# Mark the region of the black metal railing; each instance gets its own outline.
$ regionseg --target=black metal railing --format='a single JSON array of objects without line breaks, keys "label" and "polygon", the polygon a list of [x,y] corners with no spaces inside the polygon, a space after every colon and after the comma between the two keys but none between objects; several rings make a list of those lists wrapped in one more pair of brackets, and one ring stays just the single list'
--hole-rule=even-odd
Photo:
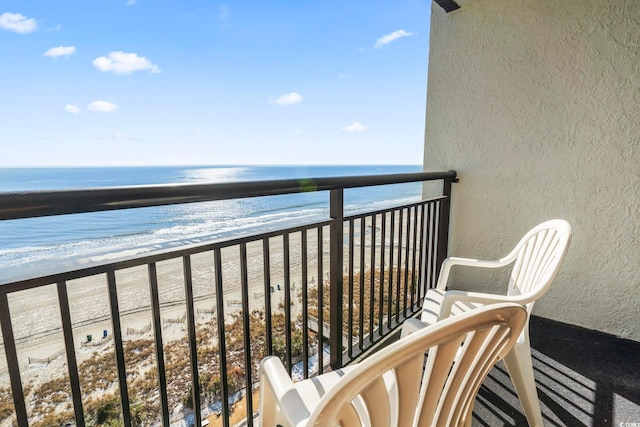
[{"label": "black metal railing", "polygon": [[[150,252],[125,259],[95,263],[82,268],[8,282],[0,281],[0,322],[6,366],[4,375],[0,365],[0,399],[8,403],[0,408],[0,420],[13,417],[17,425],[95,425],[113,416],[126,426],[158,423],[166,426],[184,416],[194,425],[201,426],[204,417],[217,413],[226,427],[232,424],[232,404],[241,398],[245,409],[238,415],[252,425],[257,408],[253,396],[258,382],[257,368],[262,356],[279,354],[290,373],[305,378],[349,363],[393,331],[404,319],[416,313],[427,289],[434,286],[447,249],[450,197],[455,171],[442,172],[197,185],[175,185],[19,193],[0,193],[0,221],[15,219],[319,191],[329,191],[329,218],[280,230]],[[349,215],[344,213],[344,190],[350,188],[439,180],[444,183],[442,195],[399,206]],[[30,304],[44,294],[56,296],[49,308]],[[103,337],[94,339],[87,331],[104,328]],[[35,386],[29,378],[38,368],[43,370]],[[2,376],[8,376],[8,384],[4,388]],[[64,365],[64,374],[54,368]]]}]

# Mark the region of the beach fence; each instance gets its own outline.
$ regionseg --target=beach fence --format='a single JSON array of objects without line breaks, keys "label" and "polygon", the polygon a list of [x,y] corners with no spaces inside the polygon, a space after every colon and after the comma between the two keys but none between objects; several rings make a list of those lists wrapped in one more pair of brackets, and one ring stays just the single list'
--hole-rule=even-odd
[{"label": "beach fence", "polygon": [[162,318],[163,326],[167,325],[180,324],[184,324],[186,320],[186,313],[181,316],[182,317],[170,318]]},{"label": "beach fence", "polygon": [[[60,350],[45,358],[28,357],[28,364],[48,364],[62,355],[65,354],[65,350]],[[87,341],[81,342],[81,347],[100,346],[113,339],[113,336],[111,335],[104,334],[102,338],[98,340],[89,339],[90,335],[87,336]],[[0,374],[2,373],[0,370]]]},{"label": "beach fence", "polygon": [[215,307],[211,308],[197,308],[197,312],[196,310],[197,315],[211,315],[211,316],[215,315],[216,311]]},{"label": "beach fence", "polygon": [[34,364],[48,364],[62,355],[65,354],[65,350],[60,350],[45,358],[28,357],[28,361],[29,365]]},{"label": "beach fence", "polygon": [[145,327],[139,329],[128,327],[126,331],[127,336],[128,335],[143,335],[147,333],[151,330],[152,326],[150,321]]}]

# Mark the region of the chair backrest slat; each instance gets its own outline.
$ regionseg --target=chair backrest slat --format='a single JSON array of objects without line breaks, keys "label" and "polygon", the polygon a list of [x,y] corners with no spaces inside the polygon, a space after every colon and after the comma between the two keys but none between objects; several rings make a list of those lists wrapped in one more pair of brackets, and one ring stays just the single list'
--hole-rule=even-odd
[{"label": "chair backrest slat", "polygon": [[389,423],[385,420],[389,420],[391,416],[391,400],[382,376],[380,376],[365,387],[360,394],[364,408],[366,411],[366,416],[369,418],[371,427],[387,427]]},{"label": "chair backrest slat", "polygon": [[429,378],[428,382],[424,383],[420,392],[421,396],[419,407],[421,407],[421,411],[418,416],[420,421],[417,425],[431,425],[434,419],[437,418],[442,409],[439,405],[442,393],[446,386],[452,367],[453,362],[462,342],[463,337],[460,336],[455,340],[442,344],[435,348],[430,349],[425,370],[425,375]]},{"label": "chair backrest slat", "polygon": [[422,354],[410,359],[404,363],[399,364],[394,370],[394,374],[396,382],[396,387],[397,395],[390,397],[397,399],[398,405],[397,415],[398,425],[410,425],[413,421],[416,404],[420,399],[420,387],[422,376],[416,373],[422,372],[424,361],[424,354]]},{"label": "chair backrest slat", "polygon": [[531,295],[531,301],[526,308],[531,311],[534,299],[543,294],[553,281],[563,261],[567,251],[571,234],[569,224],[563,220],[552,220],[543,223],[534,228],[523,237],[514,250],[517,254],[511,273],[507,295]]}]

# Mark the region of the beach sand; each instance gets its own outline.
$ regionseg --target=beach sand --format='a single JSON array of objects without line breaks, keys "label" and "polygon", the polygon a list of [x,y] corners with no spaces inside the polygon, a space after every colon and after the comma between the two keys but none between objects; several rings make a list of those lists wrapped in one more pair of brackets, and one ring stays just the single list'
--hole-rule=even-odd
[{"label": "beach sand", "polygon": [[[31,388],[53,378],[66,376],[66,361],[56,286],[52,285],[8,295],[23,385]],[[78,364],[95,356],[97,352],[113,351],[112,330],[106,275],[98,275],[67,282],[76,353]],[[153,330],[148,328],[152,321],[150,306],[149,275],[147,265],[116,272],[118,299],[123,339],[153,338]],[[172,320],[182,319],[186,312],[182,258],[157,263],[157,272],[162,321],[162,338],[164,343],[186,337],[186,322],[168,323]],[[196,322],[210,319],[216,306],[214,259],[212,251],[191,256],[193,281],[194,307]],[[224,313],[227,320],[241,309],[236,306],[242,300],[241,289],[240,252],[238,246],[222,249],[222,264]],[[264,310],[264,282],[262,241],[247,244],[247,259],[249,310]],[[308,282],[310,287],[329,277],[329,229],[323,230],[323,278],[318,278],[318,255],[317,232],[309,231],[307,237]],[[272,304],[274,312],[284,300],[284,252],[281,237],[272,239],[270,254],[271,283],[273,287]],[[302,282],[301,247],[301,233],[293,233],[290,237],[290,282],[293,288],[292,299],[297,302]],[[4,354],[0,354],[0,387],[10,386]],[[293,306],[292,318],[297,318],[299,307]],[[52,359],[45,363],[34,363],[34,359]],[[93,345],[87,346],[87,336],[91,334]],[[142,334],[126,333],[144,329],[149,329]],[[356,237],[360,234],[356,222]],[[345,249],[345,267],[348,255]],[[371,260],[368,251],[365,260]],[[106,332],[107,339],[101,339]],[[358,246],[359,238],[354,243]]]},{"label": "beach sand", "polygon": [[[64,348],[56,285],[52,284],[45,287],[9,294],[9,303],[14,333],[18,349],[20,367],[28,365],[28,357],[45,358]],[[105,330],[111,335],[112,328],[106,275],[98,275],[67,282],[76,349],[90,333],[93,339],[99,339]],[[118,300],[123,338],[126,339],[126,328],[142,329],[152,321],[150,306],[149,276],[147,265],[116,271]],[[161,316],[165,320],[182,317],[186,312],[182,258],[158,262],[157,271]],[[191,256],[194,303],[195,310],[208,311],[216,307],[214,259],[212,251]],[[241,301],[240,253],[238,247],[222,248],[223,299],[227,318],[238,308],[234,306]],[[264,309],[264,282],[262,242],[247,245],[247,257],[249,300],[250,310]],[[280,301],[284,294],[284,254],[282,248],[282,238],[272,240],[270,255],[271,283],[274,288],[273,300]],[[295,233],[290,238],[290,281],[294,288],[302,282],[300,233]],[[308,232],[308,278],[311,283],[317,280],[317,235]],[[328,249],[324,256],[324,272],[329,273]],[[6,370],[6,358],[0,358],[0,373]],[[170,335],[175,328],[167,327],[162,330]],[[328,230],[324,234],[325,246],[328,245]]]}]

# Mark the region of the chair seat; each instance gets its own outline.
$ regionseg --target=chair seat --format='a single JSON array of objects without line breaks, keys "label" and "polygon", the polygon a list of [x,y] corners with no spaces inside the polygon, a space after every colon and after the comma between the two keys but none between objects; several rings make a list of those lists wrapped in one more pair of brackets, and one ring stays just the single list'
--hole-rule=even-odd
[{"label": "chair seat", "polygon": [[312,408],[315,404],[321,398],[337,384],[344,375],[353,369],[353,365],[340,369],[309,378],[308,380],[300,381],[294,383],[294,387],[303,399],[308,408]]},{"label": "chair seat", "polygon": [[[447,292],[445,290],[435,289],[429,289],[426,293],[420,317],[421,322],[430,325],[435,324],[441,317],[440,312],[445,296]],[[455,301],[451,306],[451,315],[456,315],[464,313],[475,308],[479,308],[485,304],[468,301]]]},{"label": "chair seat", "polygon": [[[326,373],[301,381],[294,383],[293,387],[298,392],[309,412],[313,412],[318,403],[324,395],[331,391],[334,387],[339,386],[342,379],[345,375],[353,370],[356,366],[354,365]],[[395,420],[397,416],[397,397],[395,392],[396,386],[396,378],[391,375],[382,375],[389,397],[396,396],[389,401],[390,405],[391,419]],[[356,398],[352,403],[361,420],[367,425],[371,424],[366,406],[360,399]]]}]

